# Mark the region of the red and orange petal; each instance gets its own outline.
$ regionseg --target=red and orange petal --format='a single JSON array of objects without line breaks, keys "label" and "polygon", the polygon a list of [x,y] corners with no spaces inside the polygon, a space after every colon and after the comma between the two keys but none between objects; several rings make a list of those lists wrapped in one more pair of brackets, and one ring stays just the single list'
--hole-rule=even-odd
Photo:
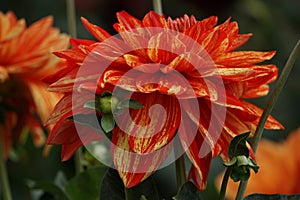
[{"label": "red and orange petal", "polygon": [[[0,50],[1,65],[5,67],[9,74],[20,74],[24,73],[31,78],[40,78],[48,73],[56,67],[56,65],[60,60],[51,54],[53,50],[62,50],[67,47],[68,43],[68,38],[65,34],[60,34],[58,29],[52,27],[53,21],[53,17],[47,17],[36,22],[27,28],[25,26],[25,29],[17,35],[16,34],[8,40],[1,42],[1,52]],[[5,26],[15,26],[9,22],[5,21],[4,25],[8,23],[9,24]],[[30,73],[28,72],[33,69],[37,69],[36,73]],[[7,15],[13,15],[11,12]]]},{"label": "red and orange petal", "polygon": [[113,134],[111,150],[113,159],[114,166],[115,166],[125,186],[130,188],[138,184],[144,180],[156,171],[169,154],[172,146],[168,145],[156,151],[146,154],[139,154],[132,151],[129,145],[129,141],[130,135],[120,130],[120,128],[116,126],[115,131],[119,134]]},{"label": "red and orange petal", "polygon": [[170,142],[173,138],[179,125],[181,116],[180,106],[177,100],[171,96],[164,95],[157,92],[149,94],[135,93],[130,97],[143,105],[143,108],[139,109],[132,109],[117,117],[118,124],[117,124],[120,129],[113,130],[113,135],[123,134],[117,131],[118,130],[125,133],[130,135],[128,141],[128,143],[132,151],[141,154],[145,154],[150,153],[157,150],[161,148]]}]

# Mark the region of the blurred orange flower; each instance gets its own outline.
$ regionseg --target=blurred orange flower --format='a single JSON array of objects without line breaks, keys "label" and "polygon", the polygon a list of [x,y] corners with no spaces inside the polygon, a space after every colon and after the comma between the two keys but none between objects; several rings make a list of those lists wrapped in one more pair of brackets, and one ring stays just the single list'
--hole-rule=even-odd
[{"label": "blurred orange flower", "polygon": [[13,12],[4,13],[0,12],[0,124],[1,140],[4,146],[4,153],[6,158],[12,145],[20,140],[22,134],[30,131],[36,146],[44,145],[45,139],[43,124],[60,97],[58,94],[48,92],[46,84],[42,82],[42,78],[51,73],[54,73],[61,63],[60,59],[52,55],[52,51],[66,49],[68,45],[68,36],[60,33],[58,29],[52,27],[53,23],[53,17],[48,17],[44,18],[27,27],[24,19],[18,20]]},{"label": "blurred orange flower", "polygon": [[[260,168],[257,174],[252,173],[249,179],[245,195],[245,196],[253,193],[272,194],[293,194],[300,193],[300,175],[299,171],[300,167],[300,156],[299,152],[300,134],[300,127],[297,130],[291,133],[287,139],[283,142],[279,143],[264,139],[260,143],[257,151],[256,158],[258,164]],[[226,198],[230,199],[234,199],[238,188],[239,183],[230,180],[227,186]],[[220,189],[223,176],[223,173],[216,178],[216,186]]]}]

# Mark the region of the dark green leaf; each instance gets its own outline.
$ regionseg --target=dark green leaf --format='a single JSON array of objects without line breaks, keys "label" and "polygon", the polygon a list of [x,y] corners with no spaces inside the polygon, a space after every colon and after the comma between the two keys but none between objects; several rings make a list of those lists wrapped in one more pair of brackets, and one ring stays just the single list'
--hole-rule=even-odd
[{"label": "dark green leaf", "polygon": [[103,117],[102,115],[101,122],[101,126],[103,130],[107,133],[111,131],[112,131],[115,126],[115,122],[113,116],[114,115],[104,115]]},{"label": "dark green leaf", "polygon": [[300,200],[300,194],[287,195],[283,194],[251,194],[244,198],[244,200]]},{"label": "dark green leaf", "polygon": [[175,200],[202,200],[200,192],[192,182],[186,182],[186,183],[182,185],[179,191],[175,197],[172,198]]},{"label": "dark green leaf", "polygon": [[236,156],[241,155],[245,155],[247,158],[249,155],[249,150],[246,145],[246,140],[248,137],[250,133],[251,132],[248,132],[241,134],[233,138],[231,142],[230,143],[229,147],[228,154],[230,158],[231,159]]},{"label": "dark green leaf", "polygon": [[127,99],[122,101],[118,104],[117,108],[118,106],[118,108],[122,108],[126,107],[124,108],[140,109],[144,107],[142,104],[137,101],[133,99]]},{"label": "dark green leaf", "polygon": [[103,177],[100,190],[100,200],[124,200],[125,195],[124,190],[124,186],[121,179],[118,174],[116,170],[109,168]]},{"label": "dark green leaf", "polygon": [[57,185],[53,182],[51,181],[43,180],[41,181],[28,181],[28,185],[31,189],[36,190],[41,190],[45,192],[47,192],[55,196],[59,199],[66,200],[70,200],[70,199],[66,193]]},{"label": "dark green leaf", "polygon": [[58,171],[55,177],[54,181],[45,180],[39,181],[35,181],[29,180],[28,179],[27,184],[31,189],[36,190],[41,190],[54,196],[58,199],[68,200],[70,199],[66,192],[65,191],[65,185],[67,181],[67,180],[63,172],[62,171]]},{"label": "dark green leaf", "polygon": [[100,133],[104,133],[103,132],[100,126],[99,121],[100,116],[93,114],[79,114],[68,118],[68,119],[73,120],[77,123],[90,128]]},{"label": "dark green leaf", "polygon": [[[101,186],[100,195],[100,199],[103,200],[124,200],[125,198],[124,186],[122,181],[117,171],[113,169],[108,169],[108,170],[103,178]],[[130,199],[138,199],[136,200],[143,198],[149,200],[159,200],[159,195],[154,181],[150,176],[149,178],[145,180],[137,186],[127,189],[128,196],[130,196],[129,200]]]},{"label": "dark green leaf", "polygon": [[66,191],[72,200],[80,200],[84,199],[93,200],[98,200],[99,198],[99,191],[101,183],[102,178],[107,168],[105,167],[99,167],[97,168],[92,168],[88,169],[80,174],[76,176],[69,181],[66,186]]}]

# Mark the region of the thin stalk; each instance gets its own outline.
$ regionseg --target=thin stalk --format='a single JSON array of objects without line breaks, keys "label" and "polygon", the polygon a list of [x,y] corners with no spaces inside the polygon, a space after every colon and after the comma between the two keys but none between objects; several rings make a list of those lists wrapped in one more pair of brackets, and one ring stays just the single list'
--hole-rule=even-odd
[{"label": "thin stalk", "polygon": [[12,200],[12,196],[9,182],[8,177],[6,165],[6,161],[4,157],[3,145],[3,141],[1,141],[1,136],[0,138],[0,173],[1,189],[3,196],[3,200]]},{"label": "thin stalk", "polygon": [[154,11],[160,15],[164,14],[163,13],[161,0],[153,0],[153,7]]},{"label": "thin stalk", "polygon": [[130,200],[129,195],[129,193],[128,188],[127,188],[124,186],[125,200]]},{"label": "thin stalk", "polygon": [[125,200],[135,200],[136,199],[135,194],[134,188],[133,190],[130,188],[128,188],[124,186]]},{"label": "thin stalk", "polygon": [[66,0],[67,14],[68,29],[69,33],[71,36],[72,37],[76,37],[77,34],[76,29],[76,17],[75,4],[74,0]]},{"label": "thin stalk", "polygon": [[[279,96],[280,92],[281,92],[290,73],[292,69],[297,57],[300,53],[300,40],[299,40],[292,51],[287,61],[279,78],[276,84],[274,89],[269,98],[267,104],[261,117],[255,132],[252,143],[252,147],[254,152],[256,152],[260,139],[261,139],[264,128],[265,123],[273,108]],[[239,187],[238,192],[235,200],[239,200],[243,198],[245,190],[247,185],[247,181],[241,181]]]},{"label": "thin stalk", "polygon": [[247,186],[248,181],[241,181],[239,185],[237,194],[236,196],[236,200],[242,200],[244,196],[245,191]]},{"label": "thin stalk", "polygon": [[[67,17],[68,27],[69,34],[74,38],[77,36],[76,25],[76,15],[75,4],[74,0],[66,0]],[[83,171],[82,158],[82,150],[80,147],[76,152],[74,158],[75,166],[75,170],[77,175]]]},{"label": "thin stalk", "polygon": [[226,189],[227,187],[228,182],[232,169],[233,168],[229,167],[226,170],[226,171],[224,175],[221,187],[220,193],[219,200],[225,200]]},{"label": "thin stalk", "polygon": [[179,189],[186,181],[185,164],[184,158],[184,154],[180,156],[175,162],[176,171],[176,175],[177,185]]},{"label": "thin stalk", "polygon": [[82,160],[82,156],[83,158],[82,153],[82,148],[79,148],[76,152],[74,156],[75,168],[76,175],[81,174],[79,173],[83,172],[84,168],[83,170]]}]

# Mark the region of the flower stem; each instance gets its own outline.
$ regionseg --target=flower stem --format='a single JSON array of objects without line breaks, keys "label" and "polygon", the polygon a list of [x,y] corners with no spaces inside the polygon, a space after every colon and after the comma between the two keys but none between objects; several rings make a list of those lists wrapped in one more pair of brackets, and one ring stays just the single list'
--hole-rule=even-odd
[{"label": "flower stem", "polygon": [[[67,17],[68,27],[69,34],[74,38],[77,36],[76,25],[76,15],[75,4],[74,0],[66,0]],[[83,171],[82,160],[82,152],[80,147],[76,152],[75,155],[74,159],[75,165],[75,170],[77,175]]]},{"label": "flower stem", "polygon": [[229,167],[226,170],[226,171],[224,175],[221,187],[220,193],[219,200],[225,200],[226,189],[227,187],[228,182],[232,169],[233,168]]},{"label": "flower stem", "polygon": [[132,200],[136,199],[134,194],[134,190],[133,192],[130,188],[128,188],[125,186],[124,186],[125,200]]},{"label": "flower stem", "polygon": [[180,156],[175,162],[176,171],[176,175],[177,185],[179,189],[186,181],[185,164],[184,158],[184,154]]},{"label": "flower stem", "polygon": [[6,161],[4,157],[3,145],[3,141],[1,141],[1,135],[0,137],[0,173],[1,189],[3,196],[3,200],[12,200],[12,197],[9,183],[7,171],[6,165]]},{"label": "flower stem", "polygon": [[[268,100],[267,104],[261,117],[255,132],[252,143],[252,147],[254,152],[256,152],[260,139],[261,139],[265,123],[273,108],[278,98],[280,93],[283,88],[288,77],[292,69],[297,57],[300,53],[300,40],[298,40],[298,41],[291,53],[286,63],[278,80],[273,91],[270,96]],[[245,190],[247,185],[247,181],[241,181],[239,187],[236,199],[239,200],[243,198]]]},{"label": "flower stem", "polygon": [[76,32],[76,16],[75,5],[74,0],[66,0],[67,12],[68,29],[69,33],[71,36],[72,37],[76,37],[77,33]]},{"label": "flower stem", "polygon": [[76,175],[80,174],[83,170],[82,159],[82,148],[79,148],[76,152],[74,158],[75,165],[75,169]]},{"label": "flower stem", "polygon": [[153,0],[153,5],[154,11],[160,15],[164,14],[163,13],[162,9],[162,5],[161,0]]},{"label": "flower stem", "polygon": [[125,200],[129,200],[129,193],[128,188],[127,188],[124,186]]},{"label": "flower stem", "polygon": [[242,200],[247,186],[248,181],[241,181],[239,185],[238,190],[236,197],[236,200]]}]

